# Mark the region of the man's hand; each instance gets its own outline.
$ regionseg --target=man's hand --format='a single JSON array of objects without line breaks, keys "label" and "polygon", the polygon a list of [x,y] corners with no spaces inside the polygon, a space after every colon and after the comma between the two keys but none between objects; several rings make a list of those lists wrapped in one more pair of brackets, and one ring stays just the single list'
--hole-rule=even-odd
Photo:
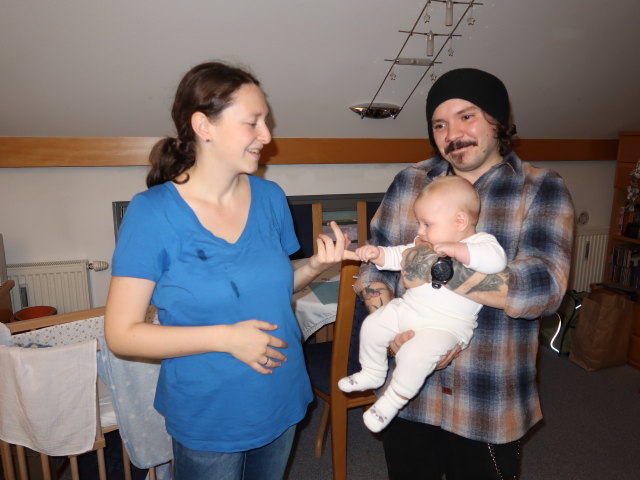
[{"label": "man's hand", "polygon": [[[390,356],[395,357],[401,346],[415,336],[415,332],[411,330],[398,333],[388,346],[388,352]],[[435,368],[435,370],[444,369],[458,356],[462,349],[461,349],[460,345],[457,345],[446,354],[442,356]]]},{"label": "man's hand", "polygon": [[391,356],[395,356],[402,345],[411,339],[415,336],[415,333],[412,329],[407,331],[401,332],[397,334],[389,345],[388,349]]},{"label": "man's hand", "polygon": [[446,354],[442,356],[438,364],[436,365],[435,370],[440,370],[445,368],[458,356],[462,349],[460,345],[456,345],[456,346]]}]

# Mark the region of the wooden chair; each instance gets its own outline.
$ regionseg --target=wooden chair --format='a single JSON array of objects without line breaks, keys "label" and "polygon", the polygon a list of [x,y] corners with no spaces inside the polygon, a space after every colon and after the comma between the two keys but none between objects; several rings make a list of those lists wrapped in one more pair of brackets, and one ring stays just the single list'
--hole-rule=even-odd
[{"label": "wooden chair", "polygon": [[311,204],[289,204],[293,220],[295,232],[301,247],[299,251],[291,255],[291,259],[308,258],[317,252],[316,239],[322,230],[322,203],[313,203]]},{"label": "wooden chair", "polygon": [[347,393],[342,392],[337,385],[338,380],[347,375],[348,359],[356,297],[353,285],[359,269],[359,262],[342,261],[339,292],[333,342],[305,344],[306,361],[313,389],[317,396],[324,401],[321,421],[316,435],[314,453],[316,457],[321,457],[326,437],[328,423],[330,424],[332,435],[332,450],[333,478],[341,480],[346,478],[347,409],[373,404],[376,399],[372,391]]},{"label": "wooden chair", "polygon": [[357,210],[356,212],[357,216],[357,229],[358,227],[357,238],[359,247],[365,245],[371,235],[370,230],[370,223],[377,210],[380,205],[381,201],[366,201],[362,200],[357,202],[356,206]]},{"label": "wooden chair", "polygon": [[10,293],[15,284],[14,280],[8,280],[0,285],[0,322],[5,323],[11,321],[13,314],[13,308]]}]

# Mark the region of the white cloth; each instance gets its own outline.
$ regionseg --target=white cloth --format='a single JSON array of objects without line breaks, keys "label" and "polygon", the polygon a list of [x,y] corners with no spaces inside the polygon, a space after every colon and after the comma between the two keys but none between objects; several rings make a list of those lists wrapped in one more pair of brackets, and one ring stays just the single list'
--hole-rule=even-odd
[{"label": "white cloth", "polygon": [[13,341],[10,330],[9,329],[5,324],[0,322],[0,345],[4,345],[8,346],[13,345]]},{"label": "white cloth", "polygon": [[55,456],[76,455],[90,450],[94,444],[97,425],[96,414],[96,340],[90,340],[65,346],[42,348],[25,348],[14,346],[0,346],[0,438],[6,442],[24,446],[45,454]]}]

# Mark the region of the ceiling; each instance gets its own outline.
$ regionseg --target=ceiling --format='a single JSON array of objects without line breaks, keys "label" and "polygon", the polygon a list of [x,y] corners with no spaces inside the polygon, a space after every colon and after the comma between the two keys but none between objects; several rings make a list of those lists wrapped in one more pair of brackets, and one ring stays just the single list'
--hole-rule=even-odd
[{"label": "ceiling", "polygon": [[[407,36],[397,30],[410,30],[427,0],[271,0],[267,1],[233,0],[112,0],[108,2],[65,0],[54,2],[4,2],[0,8],[0,136],[56,136],[71,137],[162,136],[173,132],[168,112],[178,80],[189,67],[204,60],[221,59],[248,66],[262,82],[272,110],[275,137],[420,138],[425,136],[424,98],[432,82],[427,74],[396,119],[362,119],[347,107],[371,101],[386,73]],[[486,0],[474,9],[475,25],[459,24],[452,57],[443,50],[436,74],[458,67],[479,67],[500,76],[509,90],[521,138],[615,138],[620,130],[640,130],[640,0]],[[402,104],[426,68],[422,67],[396,67],[397,80],[387,80],[376,101]],[[419,22],[417,30],[444,33],[444,4],[433,3],[431,23]],[[413,35],[401,56],[424,56],[425,37]],[[454,7],[455,24],[464,5]]]}]

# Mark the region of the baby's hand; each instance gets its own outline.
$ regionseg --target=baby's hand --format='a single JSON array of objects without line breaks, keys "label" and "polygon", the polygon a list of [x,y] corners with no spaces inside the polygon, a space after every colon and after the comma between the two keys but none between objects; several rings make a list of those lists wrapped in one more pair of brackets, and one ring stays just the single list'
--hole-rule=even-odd
[{"label": "baby's hand", "polygon": [[463,242],[447,242],[434,245],[433,248],[436,253],[441,256],[445,255],[450,257],[455,260],[456,260],[464,265],[469,265],[470,261],[470,253],[469,248],[467,244]]},{"label": "baby's hand", "polygon": [[367,245],[358,248],[354,251],[358,256],[362,262],[367,262],[378,259],[380,255],[380,251],[379,247],[371,245]]},{"label": "baby's hand", "polygon": [[443,243],[434,244],[432,248],[437,253],[441,256],[445,255],[450,257],[455,258],[457,242],[449,242]]}]

